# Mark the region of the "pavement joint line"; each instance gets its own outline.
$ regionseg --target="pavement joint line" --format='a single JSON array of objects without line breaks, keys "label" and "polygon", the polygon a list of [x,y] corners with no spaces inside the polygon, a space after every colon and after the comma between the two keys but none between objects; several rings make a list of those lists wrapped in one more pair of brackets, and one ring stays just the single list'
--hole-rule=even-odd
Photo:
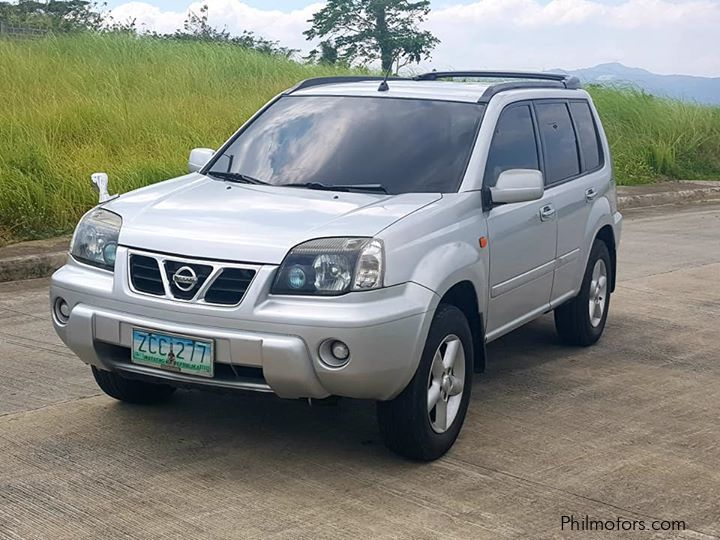
[{"label": "pavement joint line", "polygon": [[44,317],[27,313],[7,307],[0,302],[0,310],[9,312],[18,315],[32,318],[38,320],[46,321],[47,319]]},{"label": "pavement joint line", "polygon": [[[505,471],[486,466],[468,462],[459,458],[447,457],[438,463],[440,466],[453,464],[463,472],[467,473],[472,469],[483,469],[499,475],[508,477],[535,486],[583,500],[608,507],[618,511],[625,512],[630,515],[653,520],[662,521],[663,518],[641,512],[588,496],[568,490],[550,485]],[[697,529],[686,528],[685,532],[689,531],[694,533],[703,535],[707,538],[720,539],[720,536]]]},{"label": "pavement joint line", "polygon": [[[85,396],[77,397],[51,403],[42,406],[24,410],[5,413],[0,413],[0,422],[6,420],[10,421],[14,420],[14,417],[20,417],[32,414],[72,403],[88,400],[104,396],[101,392],[97,392],[97,393]],[[15,443],[11,439],[5,439],[13,443]]]},{"label": "pavement joint line", "polygon": [[[45,341],[35,338],[27,337],[20,335],[13,334],[8,332],[0,331],[0,337],[6,337],[19,339],[43,345],[54,347],[60,347],[64,349],[66,348],[64,344],[59,341],[53,342]],[[43,319],[44,322],[50,322],[46,320],[48,319]]]},{"label": "pavement joint line", "polygon": [[[50,342],[44,341],[34,338],[30,338],[5,332],[0,332],[0,338],[4,337],[9,338],[13,338],[21,340],[40,345],[45,345],[51,347],[58,347],[67,350],[66,346],[60,342]],[[72,357],[75,357],[74,353]]]},{"label": "pavement joint line", "polygon": [[713,266],[720,265],[720,263],[716,262],[710,262],[665,271],[661,272],[658,272],[637,277],[624,279],[618,281],[618,286],[634,281],[651,278],[657,276],[668,275],[677,272],[681,272],[703,268],[709,266]]},{"label": "pavement joint line", "polygon": [[675,303],[680,303],[693,306],[693,310],[701,311],[712,314],[720,313],[720,308],[714,309],[709,306],[701,306],[695,305],[700,298],[696,297],[684,296],[680,298],[675,298],[672,294],[654,289],[645,289],[632,287],[627,285],[618,283],[617,287],[620,288],[637,293],[652,294],[656,297],[660,296],[667,298],[672,298]]},{"label": "pavement joint line", "polygon": [[57,351],[53,349],[42,347],[35,345],[29,345],[25,343],[19,341],[15,341],[6,338],[2,338],[5,342],[21,347],[32,350],[36,350],[53,353],[53,354],[67,358],[77,358],[75,355],[61,351]]}]

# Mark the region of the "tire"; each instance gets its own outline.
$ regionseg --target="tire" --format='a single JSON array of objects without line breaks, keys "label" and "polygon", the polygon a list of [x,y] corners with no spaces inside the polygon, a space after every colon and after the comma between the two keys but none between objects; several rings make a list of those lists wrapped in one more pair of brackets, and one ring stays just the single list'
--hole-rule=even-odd
[{"label": "tire", "polygon": [[[556,329],[561,339],[567,344],[579,346],[591,346],[599,340],[604,330],[610,306],[610,285],[612,281],[612,267],[610,255],[606,244],[600,240],[594,240],[580,292],[574,299],[555,309],[554,313]],[[594,309],[592,317],[590,309]]]},{"label": "tire", "polygon": [[[473,368],[473,344],[471,332],[466,317],[457,307],[441,303],[434,316],[417,371],[407,387],[395,399],[385,402],[378,402],[377,413],[380,431],[386,446],[395,453],[408,458],[421,461],[431,461],[440,457],[450,449],[458,436],[464,421],[470,398]],[[455,360],[451,370],[447,370],[447,363],[454,350]],[[431,394],[437,403],[428,411]],[[436,353],[441,353],[437,361]]]},{"label": "tire", "polygon": [[113,398],[124,402],[136,404],[152,404],[161,402],[167,399],[175,392],[176,388],[168,385],[149,383],[142,381],[127,379],[116,373],[98,369],[93,366],[92,371],[95,380],[104,393]]}]

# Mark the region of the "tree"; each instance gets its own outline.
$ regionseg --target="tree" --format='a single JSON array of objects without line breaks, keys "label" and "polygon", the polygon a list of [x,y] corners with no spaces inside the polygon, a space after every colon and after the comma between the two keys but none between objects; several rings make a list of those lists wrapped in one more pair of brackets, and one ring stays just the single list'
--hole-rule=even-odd
[{"label": "tree", "polygon": [[327,4],[309,20],[312,25],[304,34],[308,39],[321,38],[332,38],[340,59],[347,61],[371,62],[379,59],[383,71],[397,70],[410,63],[417,63],[426,58],[440,41],[428,31],[421,31],[417,25],[425,20],[430,10],[430,0],[328,0]]},{"label": "tree", "polygon": [[321,41],[318,48],[311,50],[305,60],[320,65],[338,65],[338,50],[332,41]]},{"label": "tree", "polygon": [[218,29],[209,24],[209,8],[207,4],[202,4],[198,13],[190,11],[183,24],[183,28],[168,36],[173,39],[216,42],[227,43],[254,50],[267,54],[290,58],[297,50],[281,46],[278,42],[272,41],[256,35],[252,32],[245,30],[239,36],[232,36],[226,28]]},{"label": "tree", "polygon": [[46,28],[53,31],[62,32],[88,30],[97,31],[101,29],[104,19],[97,2],[85,0],[48,0],[44,1],[24,0],[20,0],[13,4],[2,2],[0,6],[0,18],[11,24]]}]

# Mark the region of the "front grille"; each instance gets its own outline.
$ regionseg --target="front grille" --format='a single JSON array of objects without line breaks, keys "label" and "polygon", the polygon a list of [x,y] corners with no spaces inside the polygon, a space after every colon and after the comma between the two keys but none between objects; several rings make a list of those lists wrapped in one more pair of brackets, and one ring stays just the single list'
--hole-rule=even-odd
[{"label": "front grille", "polygon": [[130,257],[130,276],[132,285],[137,291],[149,294],[161,296],[165,296],[165,290],[159,266],[157,260],[151,257],[132,254]]},{"label": "front grille", "polygon": [[236,268],[225,268],[212,284],[205,295],[205,301],[209,303],[224,305],[233,305],[237,304],[241,301],[247,290],[255,275],[255,270]]},{"label": "front grille", "polygon": [[187,302],[211,304],[221,306],[236,306],[241,302],[260,266],[239,263],[220,263],[205,261],[197,262],[191,259],[181,259],[148,252],[131,252],[129,258],[129,271],[130,285],[134,291],[167,299]]},{"label": "front grille", "polygon": [[[187,264],[183,262],[172,260],[166,260],[164,264],[166,275],[169,285],[171,294],[177,299],[184,300],[189,300],[193,299],[204,284],[213,271],[213,267],[208,265],[194,264]],[[174,276],[183,269],[186,271],[180,274],[187,275],[193,275],[196,280],[195,284],[190,287],[189,290],[182,290],[175,281]]]}]

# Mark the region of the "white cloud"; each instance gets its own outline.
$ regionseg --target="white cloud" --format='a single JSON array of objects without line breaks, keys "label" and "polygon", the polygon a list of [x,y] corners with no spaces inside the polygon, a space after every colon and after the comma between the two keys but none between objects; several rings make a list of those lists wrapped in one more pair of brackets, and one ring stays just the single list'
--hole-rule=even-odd
[{"label": "white cloud", "polygon": [[[681,73],[720,76],[720,36],[720,0],[623,0],[611,3],[594,0],[480,0],[473,3],[453,5],[432,10],[426,26],[443,41],[434,52],[432,62],[422,67],[451,68],[479,68],[536,69],[588,67],[603,62],[616,61],[662,73]],[[310,48],[301,33],[308,27],[307,21],[323,4],[319,3],[294,11],[265,10],[251,7],[239,0],[208,0],[210,23],[236,33],[246,29],[288,46],[306,51]],[[163,11],[145,2],[130,2],[112,10],[116,19],[135,18],[151,30],[171,31],[182,25],[186,12]],[[189,8],[197,10],[202,2],[196,2]]]},{"label": "white cloud", "polygon": [[209,6],[209,23],[220,29],[225,28],[232,33],[240,33],[244,30],[248,30],[268,39],[278,41],[284,46],[308,51],[308,43],[301,33],[309,27],[307,20],[322,7],[322,3],[311,4],[302,9],[285,12],[278,10],[265,10],[252,7],[238,0],[209,0],[200,2],[194,2],[184,11],[164,11],[149,3],[133,1],[119,6],[110,11],[114,19],[121,22],[136,19],[138,27],[168,34],[181,27],[189,11],[198,12],[203,3]]}]

